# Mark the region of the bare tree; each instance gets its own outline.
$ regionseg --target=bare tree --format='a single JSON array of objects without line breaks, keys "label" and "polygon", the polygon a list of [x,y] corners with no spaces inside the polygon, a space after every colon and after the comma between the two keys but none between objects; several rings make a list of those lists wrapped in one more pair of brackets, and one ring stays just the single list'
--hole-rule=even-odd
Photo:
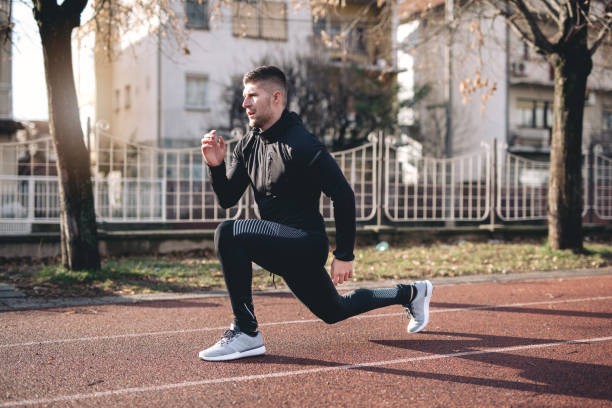
[{"label": "bare tree", "polygon": [[[100,261],[89,155],[85,145],[79,119],[79,114],[72,62],[71,38],[74,28],[81,26],[81,18],[89,0],[65,0],[60,4],[55,0],[32,0],[34,18],[38,25],[43,51],[48,98],[50,130],[57,156],[61,209],[60,216],[62,264],[68,269],[100,269]],[[140,0],[133,0],[129,6],[117,1],[99,0],[94,3],[93,17],[86,23],[91,30],[98,30],[102,37],[99,44],[109,44],[122,33],[122,27],[140,24],[149,31],[158,30],[176,31],[179,42],[184,32],[167,0],[161,0],[154,4]],[[134,15],[141,20],[135,22]]]},{"label": "bare tree", "polygon": [[[569,0],[512,0],[504,1],[486,0],[506,21],[519,36],[539,53],[544,56],[554,69],[554,83],[553,120],[550,160],[550,181],[548,195],[548,212],[549,244],[556,249],[582,250],[583,241],[582,220],[582,177],[581,172],[582,156],[581,152],[584,109],[587,79],[593,67],[592,57],[612,29],[612,5],[609,1]],[[589,30],[593,30],[595,35],[589,35]]]},{"label": "bare tree", "polygon": [[[443,0],[431,1],[432,7],[423,8],[422,3],[416,3],[410,13],[418,12],[421,17],[436,15],[438,21],[445,21],[429,31],[430,37],[421,40],[430,41],[439,34],[456,31],[458,25],[467,23],[461,16],[477,15],[496,18],[501,16],[512,30],[523,41],[544,57],[551,66],[554,73],[554,92],[548,199],[548,240],[552,248],[581,251],[583,243],[582,218],[583,193],[582,186],[582,147],[583,119],[587,81],[593,67],[593,56],[612,30],[612,2],[603,0],[487,0],[483,2]],[[479,87],[488,84],[480,79],[478,70],[475,78],[462,81],[460,92],[466,98]],[[486,38],[477,25],[469,30],[475,31],[478,51],[483,42],[496,42],[497,38]],[[495,90],[495,84],[490,83],[482,89],[482,108]],[[444,17],[444,4],[451,19]],[[479,65],[484,65],[478,54]]]},{"label": "bare tree", "polygon": [[66,0],[59,6],[55,0],[32,0],[34,17],[37,21],[43,49],[48,98],[50,130],[57,156],[61,210],[60,220],[61,234],[61,252],[63,265],[70,269],[100,269],[100,262],[89,157],[84,141],[79,119],[79,113],[72,66],[71,45],[71,31],[80,24],[80,17],[88,0]]}]

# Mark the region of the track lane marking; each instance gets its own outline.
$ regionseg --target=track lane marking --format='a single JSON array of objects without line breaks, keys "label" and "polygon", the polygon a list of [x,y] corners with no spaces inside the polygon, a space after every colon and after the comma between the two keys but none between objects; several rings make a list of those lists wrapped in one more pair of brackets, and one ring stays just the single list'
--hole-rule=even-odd
[{"label": "track lane marking", "polygon": [[[98,336],[26,342],[22,343],[6,344],[0,344],[0,348],[25,347],[30,346],[92,341],[132,338],[151,336],[157,336],[181,334],[196,333],[209,331],[226,330],[227,326],[220,327],[212,327],[166,331],[135,333],[131,333],[116,335]],[[595,301],[610,300],[612,296],[597,297],[559,300],[507,304],[501,305],[488,305],[459,308],[436,309],[430,310],[430,313],[446,313],[505,308],[568,303],[574,303]],[[294,324],[319,323],[323,321],[319,319],[305,319],[288,321],[261,323],[259,327]],[[360,315],[349,318],[359,320],[364,319],[397,316],[401,316],[404,312],[393,312],[395,313]]]},{"label": "track lane marking", "polygon": [[[597,297],[573,299],[557,300],[533,302],[508,304],[504,305],[491,305],[473,306],[461,308],[430,309],[430,313],[440,313],[459,312],[475,310],[483,310],[504,308],[511,307],[519,307],[567,303],[572,303],[593,301],[608,300],[612,299],[612,296],[604,296],[602,297]],[[372,314],[364,316],[356,316],[352,318],[358,319],[374,317],[381,317],[401,315],[401,311],[400,313],[378,314]]]},{"label": "track lane marking", "polygon": [[364,367],[375,367],[430,360],[436,360],[483,354],[493,354],[516,351],[537,349],[572,344],[587,344],[612,340],[612,336],[606,337],[580,339],[538,344],[505,347],[446,354],[436,354],[410,358],[342,365],[331,367],[323,367],[303,370],[283,371],[265,374],[230,377],[226,377],[196,381],[191,381],[144,387],[137,387],[82,394],[77,394],[46,398],[15,401],[0,403],[0,408],[48,404],[60,402],[71,402],[86,399],[125,395],[146,392],[154,392],[213,384],[220,384],[230,382],[240,382],[305,375],[344,370],[357,369]]}]

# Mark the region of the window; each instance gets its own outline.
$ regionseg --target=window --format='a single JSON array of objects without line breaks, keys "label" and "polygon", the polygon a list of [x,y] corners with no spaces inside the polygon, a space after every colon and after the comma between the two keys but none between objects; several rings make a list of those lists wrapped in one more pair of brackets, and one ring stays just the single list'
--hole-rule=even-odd
[{"label": "window", "polygon": [[552,102],[541,100],[529,100],[521,99],[517,101],[518,126],[522,127],[533,128],[551,128],[553,121],[552,122],[553,117]]},{"label": "window", "polygon": [[114,108],[115,112],[119,112],[120,110],[120,90],[118,89],[116,89],[114,95]]},{"label": "window", "polygon": [[365,54],[367,50],[366,48],[365,31],[364,27],[356,27],[349,32],[348,43],[348,49],[356,53]]},{"label": "window", "polygon": [[246,1],[234,0],[232,4],[232,30],[233,36],[285,41],[287,40],[287,8],[285,2],[271,1],[248,0]]},{"label": "window", "polygon": [[518,121],[519,126],[524,127],[532,127],[533,121],[533,105],[531,101],[518,100],[517,107],[518,116],[519,120]]},{"label": "window", "polygon": [[205,30],[208,29],[208,19],[207,0],[186,0],[185,5],[186,25],[188,28]]},{"label": "window", "polygon": [[194,75],[190,74],[186,76],[185,106],[186,110],[205,110],[208,108],[207,103],[207,99],[208,77],[205,75]]},{"label": "window", "polygon": [[602,116],[602,129],[605,131],[612,131],[612,109],[607,109],[603,111]]},{"label": "window", "polygon": [[130,85],[126,85],[125,88],[125,97],[124,106],[126,110],[130,108],[131,106],[131,87]]},{"label": "window", "polygon": [[[321,37],[323,30],[332,42],[331,46],[327,45],[329,49],[341,50],[349,53],[367,55],[367,29],[363,26],[357,26],[350,28],[346,27],[352,23],[344,23],[336,19],[329,20],[326,18],[319,18],[313,21],[313,32],[317,37]],[[341,37],[339,36],[345,34]]]}]

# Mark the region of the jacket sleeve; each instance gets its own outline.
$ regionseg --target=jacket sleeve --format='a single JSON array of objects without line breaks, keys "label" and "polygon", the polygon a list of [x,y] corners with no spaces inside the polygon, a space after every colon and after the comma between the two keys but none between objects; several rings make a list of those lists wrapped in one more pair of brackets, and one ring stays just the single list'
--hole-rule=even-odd
[{"label": "jacket sleeve", "polygon": [[224,160],[219,166],[208,166],[212,182],[212,186],[220,205],[225,209],[229,208],[235,205],[242,196],[249,183],[249,178],[247,172],[237,154],[240,144],[238,144],[235,149],[232,155],[232,160],[228,170]]},{"label": "jacket sleeve", "polygon": [[350,185],[336,162],[323,145],[318,142],[304,147],[299,153],[308,173],[312,175],[321,189],[333,201],[336,232],[336,248],[333,254],[338,260],[351,261],[355,258],[353,253],[355,244],[356,226],[355,195]]}]

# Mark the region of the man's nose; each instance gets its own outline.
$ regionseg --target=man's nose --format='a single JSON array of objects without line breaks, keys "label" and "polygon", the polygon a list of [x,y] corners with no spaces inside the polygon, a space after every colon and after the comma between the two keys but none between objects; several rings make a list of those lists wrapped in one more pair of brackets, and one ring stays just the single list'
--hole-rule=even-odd
[{"label": "man's nose", "polygon": [[250,106],[250,102],[249,98],[246,98],[243,100],[242,107],[246,109],[246,108]]}]

